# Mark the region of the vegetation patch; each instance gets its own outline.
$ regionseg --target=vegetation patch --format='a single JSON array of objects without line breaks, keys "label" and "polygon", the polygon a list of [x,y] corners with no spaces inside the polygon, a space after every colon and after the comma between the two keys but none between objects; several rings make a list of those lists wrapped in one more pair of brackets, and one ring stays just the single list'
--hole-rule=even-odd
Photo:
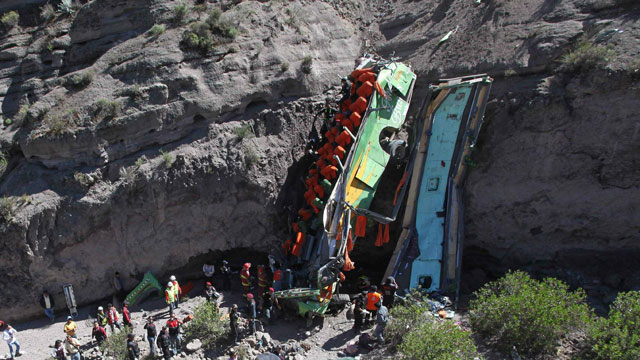
[{"label": "vegetation patch", "polygon": [[10,222],[14,218],[16,205],[16,201],[13,197],[3,196],[0,200],[0,218],[5,222]]},{"label": "vegetation patch", "polygon": [[281,64],[280,69],[284,74],[284,72],[288,71],[289,67],[290,66],[288,62],[284,62],[282,63]]},{"label": "vegetation patch", "polygon": [[188,10],[187,6],[185,3],[181,3],[174,7],[173,12],[173,22],[177,24],[181,24],[185,21]]},{"label": "vegetation patch", "polygon": [[568,285],[557,279],[549,278],[539,281],[520,271],[510,272],[499,280],[486,284],[474,294],[475,298],[470,303],[470,319],[473,330],[481,334],[503,352],[508,353],[515,347],[519,353],[529,357],[533,357],[547,353],[553,353],[558,347],[562,337],[575,331],[585,329],[591,317],[591,312],[585,302],[586,295],[583,290],[569,291]]},{"label": "vegetation patch", "polygon": [[215,8],[209,14],[206,20],[202,22],[198,22],[191,25],[189,30],[183,31],[181,44],[185,49],[197,51],[205,55],[218,45],[231,42],[238,36],[238,30],[230,21],[222,17],[222,12],[219,8]]},{"label": "vegetation patch", "polygon": [[632,292],[620,293],[612,305],[610,309],[608,318],[598,318],[589,329],[588,334],[588,347],[590,351],[586,358],[602,360],[625,360],[640,359],[640,291],[630,291]]},{"label": "vegetation patch", "polygon": [[5,30],[6,31],[8,31],[18,24],[20,18],[18,12],[14,11],[11,11],[4,14],[0,18],[0,22]]},{"label": "vegetation patch", "polygon": [[304,74],[310,74],[312,70],[313,61],[313,57],[309,55],[308,55],[304,57],[301,64],[301,69]]},{"label": "vegetation patch", "polygon": [[148,31],[148,35],[151,37],[157,37],[165,32],[166,28],[164,24],[156,24],[152,26],[152,28]]},{"label": "vegetation patch", "polygon": [[254,136],[254,134],[250,125],[248,124],[244,124],[240,126],[239,126],[234,129],[234,133],[236,134],[239,139],[250,138]]},{"label": "vegetation patch", "polygon": [[58,4],[58,11],[65,15],[71,15],[75,12],[76,8],[76,6],[74,5],[72,0],[61,0],[60,4]]},{"label": "vegetation patch", "polygon": [[584,39],[579,41],[575,48],[561,58],[561,70],[569,72],[574,72],[587,71],[595,68],[602,67],[612,61],[617,56],[614,50],[601,45],[595,45]]},{"label": "vegetation patch", "polygon": [[172,165],[174,161],[173,157],[170,152],[166,152],[162,150],[160,150],[161,156],[162,154],[162,159],[163,163],[166,168],[170,168]]},{"label": "vegetation patch", "polygon": [[100,346],[100,350],[107,356],[109,356],[115,359],[126,359],[128,358],[126,346],[127,340],[127,336],[131,331],[130,327],[125,326],[123,329],[114,333],[111,333],[107,340],[103,342]]},{"label": "vegetation patch", "polygon": [[55,17],[55,10],[53,6],[49,3],[46,4],[40,8],[40,17],[44,22],[48,22],[49,21]]},{"label": "vegetation patch", "polygon": [[67,109],[63,114],[49,112],[45,114],[42,122],[45,128],[44,133],[45,135],[53,137],[62,135],[66,133],[70,133],[78,124],[77,118],[78,116],[76,112],[71,109]]},{"label": "vegetation patch", "polygon": [[115,118],[120,115],[121,109],[121,103],[116,100],[111,101],[104,99],[100,99],[92,106],[93,110],[92,121],[111,120]]},{"label": "vegetation patch", "polygon": [[64,83],[67,88],[78,90],[82,89],[88,86],[92,81],[94,77],[94,73],[91,69],[83,72],[76,74],[66,78]]},{"label": "vegetation patch", "polygon": [[1,152],[0,153],[0,176],[2,176],[6,170],[8,165],[8,161],[5,154]]},{"label": "vegetation patch", "polygon": [[211,348],[227,339],[226,335],[228,332],[227,321],[221,320],[218,308],[214,302],[205,302],[194,309],[193,318],[189,323],[185,325],[184,332],[185,338],[187,342],[193,339],[199,339],[202,343],[204,348]]},{"label": "vegetation patch", "polygon": [[260,158],[256,152],[250,147],[248,146],[244,146],[243,148],[244,154],[244,158],[246,165],[250,168],[251,168],[259,162]]}]

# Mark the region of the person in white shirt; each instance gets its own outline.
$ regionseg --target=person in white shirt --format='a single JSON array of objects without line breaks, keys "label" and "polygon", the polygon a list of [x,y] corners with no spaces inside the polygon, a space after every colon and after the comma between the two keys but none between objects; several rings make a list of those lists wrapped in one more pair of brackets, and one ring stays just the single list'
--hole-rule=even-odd
[{"label": "person in white shirt", "polygon": [[215,270],[215,269],[214,265],[206,264],[206,262],[203,266],[203,272],[206,278],[209,279],[213,277]]},{"label": "person in white shirt", "polygon": [[[20,351],[20,344],[16,336],[17,331],[9,325],[7,325],[3,333],[3,340],[6,341],[9,347],[11,359],[14,359],[14,356],[21,356],[22,354]],[[15,348],[15,354],[14,351],[14,346]]]}]

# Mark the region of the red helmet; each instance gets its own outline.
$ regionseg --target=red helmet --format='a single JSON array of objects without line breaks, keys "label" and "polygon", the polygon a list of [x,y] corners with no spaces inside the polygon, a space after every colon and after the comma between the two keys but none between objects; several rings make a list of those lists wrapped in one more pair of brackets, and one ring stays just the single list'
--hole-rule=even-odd
[{"label": "red helmet", "polygon": [[206,282],[206,283],[207,286],[211,286],[212,285],[211,282]]},{"label": "red helmet", "polygon": [[249,299],[249,300],[254,298],[253,294],[252,293],[248,293],[247,295],[247,299]]},{"label": "red helmet", "polygon": [[274,292],[275,291],[273,287],[270,287],[269,290],[270,292]]},{"label": "red helmet", "polygon": [[244,266],[244,268],[248,268],[247,269],[251,267],[251,263],[245,263]]}]

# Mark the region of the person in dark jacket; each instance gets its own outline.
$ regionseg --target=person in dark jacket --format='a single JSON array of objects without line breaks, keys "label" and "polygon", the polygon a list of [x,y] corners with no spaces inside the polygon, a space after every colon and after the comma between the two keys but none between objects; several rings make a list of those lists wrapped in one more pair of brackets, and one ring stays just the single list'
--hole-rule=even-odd
[{"label": "person in dark jacket", "polygon": [[140,350],[138,345],[136,341],[135,340],[134,334],[130,333],[127,336],[127,351],[128,359],[131,360],[138,360],[140,355]]},{"label": "person in dark jacket", "polygon": [[240,315],[238,311],[238,305],[234,304],[229,315],[230,321],[230,335],[234,342],[235,343],[239,342],[238,341],[238,320],[240,319]]},{"label": "person in dark jacket", "polygon": [[164,359],[168,360],[172,357],[172,353],[170,349],[171,345],[170,338],[168,333],[168,329],[165,325],[161,331],[157,338],[156,342],[159,348],[162,350]]},{"label": "person in dark jacket", "polygon": [[388,308],[393,307],[395,299],[396,292],[398,288],[398,286],[395,280],[391,275],[386,280],[382,287],[383,297],[383,305]]},{"label": "person in dark jacket", "polygon": [[257,315],[256,310],[256,304],[252,293],[248,293],[247,295],[248,309],[249,325],[251,333],[251,334],[255,334],[256,332],[256,323],[255,325]]},{"label": "person in dark jacket", "polygon": [[231,288],[231,270],[229,266],[228,265],[228,261],[224,260],[222,262],[222,266],[220,269],[220,274],[221,272],[223,282],[222,283],[222,290],[230,290]]},{"label": "person in dark jacket", "polygon": [[103,327],[101,327],[98,321],[94,321],[94,325],[92,329],[92,333],[91,338],[93,342],[94,337],[95,338],[97,342],[98,346],[100,346],[104,340],[108,338],[106,331]]},{"label": "person in dark jacket", "polygon": [[39,302],[41,306],[44,310],[46,316],[50,319],[50,320],[52,324],[55,320],[54,310],[55,306],[55,302],[53,298],[48,292],[47,290],[44,290],[40,298]]},{"label": "person in dark jacket", "polygon": [[147,322],[144,326],[144,330],[145,328],[147,331],[147,338],[150,345],[150,350],[152,355],[155,357],[156,353],[155,342],[156,344],[157,332],[156,325],[154,324],[152,316],[147,317]]},{"label": "person in dark jacket", "polygon": [[64,352],[63,342],[60,340],[56,340],[54,346],[52,353],[53,358],[57,360],[66,360],[65,351]]},{"label": "person in dark jacket", "polygon": [[376,321],[377,325],[375,331],[376,337],[378,341],[379,345],[384,344],[384,340],[383,333],[389,319],[388,309],[378,301],[375,305],[377,309],[377,314]]},{"label": "person in dark jacket", "polygon": [[363,327],[366,313],[365,304],[367,292],[363,291],[354,301],[354,326],[353,328],[356,334],[361,332]]}]

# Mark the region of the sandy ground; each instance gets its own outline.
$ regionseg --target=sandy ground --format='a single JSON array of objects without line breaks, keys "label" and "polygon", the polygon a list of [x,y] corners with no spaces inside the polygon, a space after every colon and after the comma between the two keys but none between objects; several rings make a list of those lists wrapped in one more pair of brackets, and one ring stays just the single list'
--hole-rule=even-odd
[{"label": "sandy ground", "polygon": [[[283,342],[292,339],[311,345],[311,350],[304,355],[306,359],[334,359],[338,357],[338,352],[344,349],[346,343],[356,338],[356,334],[351,330],[353,322],[346,319],[346,312],[343,311],[335,315],[327,316],[321,329],[317,326],[313,328],[307,328],[305,320],[298,317],[280,318],[274,324],[265,326],[265,330],[273,339]],[[19,359],[50,359],[50,354],[55,340],[64,338],[63,327],[68,314],[58,313],[53,324],[43,315],[41,319],[11,325],[19,331],[17,335],[21,344],[21,348],[25,354]],[[168,320],[168,310],[163,299],[151,298],[140,304],[135,305],[130,308],[132,316],[133,332],[138,339],[143,356],[149,353],[149,346],[145,336],[146,332],[143,328],[145,316],[153,315],[159,329]],[[85,354],[91,351],[95,346],[90,343],[92,323],[98,306],[107,304],[98,303],[79,308],[79,315],[75,320],[78,326],[77,335]],[[188,300],[182,302],[177,312],[178,316],[182,318],[190,314],[193,308],[205,301],[203,294],[203,282],[197,280]],[[227,312],[230,306],[236,303],[242,308],[245,303],[239,291],[222,292],[220,304],[223,312]],[[228,348],[211,349],[205,353],[206,358],[215,358],[222,355]],[[6,353],[5,358],[9,357],[7,345],[1,345],[5,347],[0,354]],[[307,331],[311,331],[311,336],[304,336]],[[109,334],[111,329],[106,329]]]}]

